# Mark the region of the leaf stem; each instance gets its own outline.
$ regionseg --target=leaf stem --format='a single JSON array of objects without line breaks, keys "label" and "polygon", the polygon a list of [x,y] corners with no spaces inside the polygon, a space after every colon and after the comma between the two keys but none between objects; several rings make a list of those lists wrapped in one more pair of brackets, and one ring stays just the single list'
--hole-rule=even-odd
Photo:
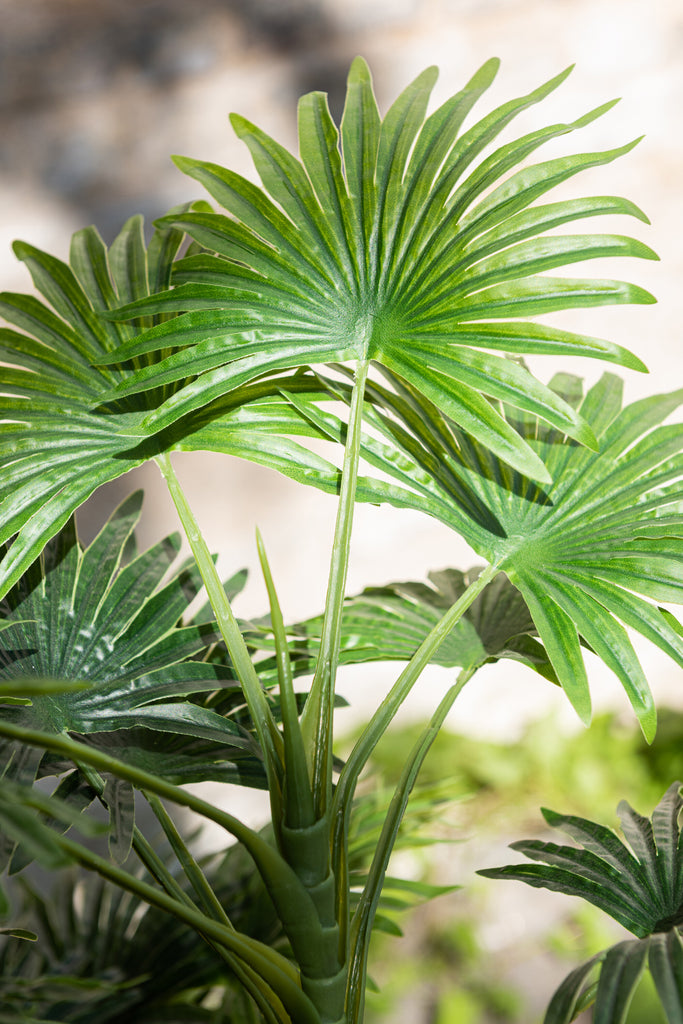
[{"label": "leaf stem", "polygon": [[264,944],[211,919],[193,907],[174,898],[132,875],[74,841],[58,834],[56,841],[68,856],[88,869],[96,872],[126,891],[130,892],[145,902],[168,912],[227,949],[241,960],[246,966],[275,991],[293,1020],[306,1024],[320,1024],[320,1018],[312,1003],[301,989],[298,980],[287,960]]},{"label": "leaf stem", "polygon": [[473,674],[473,670],[463,670],[455,683],[446,693],[407,759],[396,787],[383,825],[364,888],[352,922],[346,1005],[348,1024],[358,1024],[362,1021],[366,986],[367,964],[372,929],[380,899],[388,864],[409,799],[422,764],[455,700]]},{"label": "leaf stem", "polygon": [[320,924],[314,903],[293,869],[267,841],[232,815],[215,807],[201,798],[152,774],[118,760],[103,752],[65,736],[28,729],[0,719],[0,734],[20,741],[23,745],[56,752],[65,755],[77,764],[85,763],[130,782],[138,789],[148,791],[194,811],[215,822],[241,842],[254,861],[267,889],[302,968],[310,960],[315,969],[322,955],[319,939]]},{"label": "leaf stem", "polygon": [[168,454],[162,453],[155,458],[173,500],[206,589],[218,625],[239,680],[263,751],[271,802],[279,820],[279,802],[281,793],[283,749],[282,739],[265,696],[245,642],[207,545],[173,468]]},{"label": "leaf stem", "polygon": [[[283,826],[298,829],[313,825],[315,821],[314,807],[306,755],[299,717],[299,712],[293,684],[293,675],[285,628],[279,601],[261,534],[257,529],[257,547],[269,601],[280,695],[284,756],[283,795]],[[279,831],[280,822],[273,822],[277,834],[281,838]]]},{"label": "leaf stem", "polygon": [[[185,874],[202,904],[204,913],[214,920],[236,932],[233,925],[205,875],[192,855],[159,798],[153,794],[145,792],[143,794],[160,823]],[[283,1024],[283,1017],[274,1010],[273,1005],[277,998],[275,994],[254,969],[208,936],[202,935],[205,941],[228,966],[244,987],[269,1024]],[[162,885],[167,893],[191,907],[195,906],[190,897],[180,886],[151,847],[143,837],[138,837],[134,834],[133,842],[140,858],[145,854],[144,863]],[[163,880],[155,869],[159,864],[163,875]],[[155,866],[150,868],[148,860]]]},{"label": "leaf stem", "polygon": [[318,819],[324,816],[331,801],[332,787],[332,753],[334,693],[340,646],[342,614],[348,566],[359,461],[364,393],[369,369],[369,359],[358,361],[352,392],[348,427],[341,478],[339,500],[332,551],[320,645],[314,677],[302,718],[302,725],[305,737],[310,729],[313,737],[312,785]]},{"label": "leaf stem", "polygon": [[358,779],[371,754],[424,669],[434,656],[439,647],[479,595],[498,573],[498,565],[488,565],[447,611],[424,639],[359,737],[341,772],[335,791],[332,812],[334,831],[332,842],[334,875],[336,879],[338,908],[337,917],[342,933],[343,950],[347,940],[346,930],[348,918],[348,867],[347,852],[349,817]]}]

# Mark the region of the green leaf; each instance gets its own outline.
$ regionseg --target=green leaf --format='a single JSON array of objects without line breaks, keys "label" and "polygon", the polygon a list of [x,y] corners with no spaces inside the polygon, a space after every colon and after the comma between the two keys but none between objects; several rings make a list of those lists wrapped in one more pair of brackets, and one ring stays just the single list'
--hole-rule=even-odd
[{"label": "green leaf", "polygon": [[683,941],[677,928],[650,936],[648,947],[648,963],[658,995],[665,1012],[668,1024],[681,1024],[683,1020]]},{"label": "green leaf", "polygon": [[[615,345],[527,322],[527,318],[559,310],[612,303],[654,301],[646,291],[622,282],[546,276],[544,272],[605,255],[657,258],[647,246],[624,236],[592,234],[561,236],[552,230],[560,225],[614,211],[645,219],[636,206],[610,196],[533,206],[539,198],[583,169],[611,162],[634,145],[524,165],[525,160],[544,143],[585,126],[611,107],[608,103],[570,123],[548,126],[492,149],[497,137],[519,113],[544,99],[566,78],[566,71],[532,92],[504,104],[460,134],[463,120],[494,79],[498,62],[489,60],[460,92],[427,118],[426,112],[437,71],[429,67],[398,98],[382,120],[378,113],[368,67],[358,58],[351,66],[340,134],[320,93],[306,95],[299,104],[299,160],[245,119],[233,115],[232,125],[251,151],[263,188],[216,164],[176,157],[177,166],[200,182],[228,215],[195,209],[166,217],[160,225],[189,233],[210,255],[183,261],[174,288],[127,304],[107,317],[125,319],[182,313],[146,330],[101,359],[101,366],[157,353],[155,363],[118,381],[106,398],[130,398],[164,382],[174,393],[143,419],[143,430],[158,431],[266,373],[310,364],[369,360],[398,374],[447,412],[454,422],[509,465],[540,483],[550,479],[534,447],[497,411],[495,401],[510,402],[523,412],[536,414],[583,443],[595,444],[586,421],[509,360],[484,354],[492,346],[518,357],[528,352],[560,350],[642,367],[640,361]],[[181,353],[163,358],[169,347]]]},{"label": "green leaf", "polygon": [[[408,661],[447,609],[459,599],[480,570],[472,569],[465,573],[451,568],[428,574],[429,584],[414,582],[390,583],[381,587],[370,587],[346,599],[343,612],[340,657],[340,664],[366,663],[370,661]],[[473,603],[434,655],[433,662],[446,667],[460,667],[470,672],[487,662],[494,662],[503,657],[520,661],[551,680],[556,681],[547,656],[534,638],[536,630],[527,608],[518,592],[502,574],[494,580]],[[317,617],[289,627],[289,646],[295,672],[300,675],[312,671],[318,651],[322,619]],[[260,629],[247,635],[249,646],[264,651],[274,649],[269,622],[252,623]],[[258,664],[260,672],[267,671],[268,662]]]},{"label": "green leaf", "polygon": [[[146,318],[132,326],[104,320],[101,313],[125,302],[137,300],[169,285],[172,265],[185,235],[172,227],[157,229],[145,251],[140,217],[129,220],[108,251],[94,227],[78,232],[72,239],[69,265],[23,243],[17,243],[16,254],[27,263],[42,298],[12,293],[0,293],[0,316],[19,330],[0,328],[0,358],[6,365],[0,407],[0,544],[17,535],[0,566],[0,596],[12,587],[79,506],[102,484],[114,480],[163,451],[217,448],[272,466],[295,477],[327,465],[319,458],[316,463],[299,447],[276,433],[277,408],[285,405],[276,383],[234,388],[229,399],[153,439],[141,421],[183,385],[187,374],[164,376],[159,364],[172,357],[171,350],[138,358],[116,369],[101,364],[120,343],[130,344],[143,330],[168,320],[168,314]],[[148,379],[153,378],[144,394],[132,395],[106,405],[106,397],[117,383],[125,388],[132,378]],[[286,412],[280,419],[292,428],[286,434],[311,433],[311,429]],[[314,378],[291,383],[291,387],[320,387]],[[250,415],[242,419],[239,412],[251,403]]]},{"label": "green leaf", "polygon": [[83,834],[92,836],[100,834],[108,827],[85,817],[64,802],[53,796],[48,796],[29,786],[18,785],[5,777],[0,798],[0,833],[14,843],[20,844],[26,856],[31,859],[35,859],[45,868],[55,870],[69,865],[72,861],[59,844],[52,829],[42,816],[46,815],[70,825],[76,825]]},{"label": "green leaf", "polygon": [[[644,970],[648,967],[668,1022],[676,1024],[683,1022],[683,942],[678,926],[683,918],[677,886],[680,872],[681,846],[678,819],[681,810],[680,781],[668,788],[650,820],[637,814],[623,801],[619,807],[625,834],[633,853],[604,827],[575,816],[563,816],[544,810],[544,816],[550,826],[563,828],[583,844],[583,850],[533,840],[512,844],[513,849],[540,863],[520,864],[478,872],[486,877],[519,879],[530,885],[581,896],[615,918],[640,937],[636,940],[621,942],[595,956],[570,973],[554,994],[543,1024],[568,1024],[595,999],[594,1021],[598,1024],[623,1024],[627,1019],[629,1005]],[[597,984],[591,980],[598,970]]]},{"label": "green leaf", "polygon": [[[599,907],[641,938],[668,930],[682,922],[683,913],[677,888],[681,856],[678,817],[681,807],[679,794],[682,783],[676,782],[667,791],[655,810],[652,820],[639,815],[623,801],[618,805],[624,834],[630,845],[631,851],[617,837],[602,826],[575,816],[566,816],[544,809],[543,814],[548,824],[568,832],[583,845],[584,850],[535,840],[515,843],[511,847],[537,863],[530,865],[524,863],[480,871],[484,876],[515,878],[534,886],[577,895]],[[661,853],[656,845],[652,821],[657,821],[657,829],[662,845]]]},{"label": "green leaf", "polygon": [[626,941],[613,947],[608,951],[602,964],[596,997],[594,1016],[594,1024],[623,1024],[626,1020],[629,1006],[639,980],[645,968],[648,945],[643,942]]},{"label": "green leaf", "polygon": [[[654,396],[622,408],[620,379],[607,374],[583,396],[580,379],[562,374],[550,381],[550,389],[576,408],[599,442],[599,452],[578,446],[565,433],[548,428],[537,415],[519,414],[507,405],[502,411],[547,467],[554,483],[542,488],[531,479],[512,472],[501,459],[459,429],[449,415],[396,375],[387,374],[391,387],[370,386],[365,420],[374,431],[363,439],[362,457],[385,479],[365,477],[357,490],[361,499],[428,511],[458,532],[488,562],[503,570],[523,597],[554,670],[581,719],[589,722],[591,703],[580,643],[588,645],[619,677],[649,741],[655,730],[655,711],[648,685],[626,630],[636,630],[683,666],[681,631],[659,606],[662,602],[683,602],[683,580],[679,571],[683,549],[682,425],[662,422],[683,402],[683,391]],[[327,417],[325,424],[330,436],[344,427]],[[328,386],[337,397],[346,396],[347,391],[332,380]]]},{"label": "green leaf", "polygon": [[[124,555],[141,512],[142,495],[138,491],[122,503],[89,546],[83,550],[71,523],[47,546],[39,562],[9,592],[0,607],[4,641],[0,653],[0,686],[15,697],[31,696],[29,706],[0,706],[0,717],[50,733],[72,733],[90,737],[95,745],[111,746],[104,735],[115,730],[127,745],[141,747],[137,759],[163,775],[166,768],[176,781],[213,777],[240,777],[239,763],[245,761],[242,781],[263,786],[263,774],[258,747],[248,728],[201,704],[202,695],[237,686],[230,668],[202,660],[217,638],[213,624],[183,626],[181,616],[202,587],[199,573],[191,562],[172,566],[179,542],[169,537],[127,562]],[[130,793],[126,811],[121,790],[111,800],[114,842],[123,857],[130,839]],[[245,581],[242,573],[227,584],[233,595]],[[153,741],[143,738],[149,730],[169,739]],[[11,759],[13,747],[9,744],[6,756]],[[39,758],[30,769],[35,776]]]},{"label": "green leaf", "polygon": [[594,999],[594,989],[598,987],[590,982],[590,978],[601,960],[604,954],[597,954],[569,974],[554,993],[545,1015],[543,1024],[570,1024],[586,1006],[586,998],[590,993]]}]

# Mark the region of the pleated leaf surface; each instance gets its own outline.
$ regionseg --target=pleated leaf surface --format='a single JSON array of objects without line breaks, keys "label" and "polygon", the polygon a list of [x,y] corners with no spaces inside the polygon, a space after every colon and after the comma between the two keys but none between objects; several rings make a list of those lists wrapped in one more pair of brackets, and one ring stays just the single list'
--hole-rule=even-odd
[{"label": "pleated leaf surface", "polygon": [[618,806],[627,846],[611,829],[582,818],[543,811],[547,823],[568,833],[582,848],[532,840],[515,843],[510,846],[532,861],[478,872],[486,877],[516,879],[533,886],[579,896],[603,910],[640,938],[617,943],[572,971],[553,994],[543,1024],[570,1024],[581,1010],[595,1003],[593,1018],[595,1024],[622,1024],[626,1021],[631,1000],[644,971],[649,968],[657,995],[669,1024],[683,1024],[683,940],[680,930],[683,919],[683,846],[679,821],[683,803],[680,781],[671,785],[649,819],[636,813],[625,801]]},{"label": "pleated leaf surface", "polygon": [[[372,661],[408,661],[430,631],[478,574],[477,568],[464,572],[452,568],[428,573],[428,583],[406,581],[368,588],[346,599],[343,610],[340,658],[340,664],[354,664]],[[505,657],[520,661],[553,681],[557,681],[544,649],[535,638],[535,625],[518,590],[501,574],[472,605],[437,651],[432,663],[447,667],[458,667],[470,672],[487,662]],[[289,650],[296,674],[313,672],[321,634],[322,618],[316,617],[291,626],[288,631]],[[273,647],[268,620],[263,620],[257,633],[248,633],[247,642],[256,649],[267,650]],[[259,661],[259,671],[265,674],[268,662]]]},{"label": "pleated leaf surface", "polygon": [[[129,761],[179,782],[216,776],[263,786],[263,772],[254,739],[243,726],[201,704],[200,695],[237,687],[229,668],[204,661],[218,635],[213,625],[182,624],[182,615],[202,586],[197,569],[190,563],[175,564],[179,538],[171,535],[127,562],[124,556],[140,513],[142,495],[139,491],[124,501],[85,550],[78,541],[72,519],[45,549],[40,559],[8,593],[0,606],[0,617],[5,627],[0,644],[0,680],[15,698],[33,692],[33,679],[85,683],[84,688],[31,696],[28,706],[0,702],[0,715],[24,727],[48,733],[75,733],[115,753],[122,747]],[[28,782],[37,773],[42,754],[23,747],[25,766],[10,743],[1,751],[11,773]],[[226,586],[233,595],[245,581],[242,573]],[[111,799],[112,806],[121,807],[120,799]]]},{"label": "pleated leaf surface", "polygon": [[[683,401],[683,390],[653,396],[622,406],[623,381],[607,373],[584,395],[580,378],[560,373],[549,384],[578,410],[598,438],[599,452],[582,446],[538,419],[501,405],[501,410],[549,468],[555,482],[545,487],[518,473],[463,431],[441,410],[392,374],[389,387],[374,385],[369,389],[366,422],[373,429],[363,438],[363,459],[384,478],[363,476],[358,486],[358,498],[426,511],[457,531],[481,557],[503,570],[522,595],[556,675],[583,721],[590,720],[591,702],[580,642],[590,647],[618,676],[648,738],[655,734],[655,712],[650,690],[626,629],[636,630],[683,667],[683,642],[680,623],[659,604],[683,602],[683,424],[667,421]],[[333,437],[344,434],[344,423],[293,396],[300,409]]]},{"label": "pleated leaf surface", "polygon": [[[72,514],[100,485],[118,478],[163,451],[217,450],[245,457],[298,478],[329,469],[325,461],[302,448],[293,437],[311,430],[280,397],[278,381],[267,385],[258,382],[233,390],[227,398],[153,438],[143,420],[183,384],[183,378],[106,404],[103,399],[118,384],[168,356],[171,350],[137,358],[118,366],[101,365],[111,351],[167,316],[150,317],[132,326],[104,321],[102,312],[169,286],[171,268],[186,235],[175,228],[159,228],[145,246],[141,216],[130,219],[108,249],[92,227],[74,234],[68,264],[25,243],[15,242],[15,254],[27,264],[39,295],[0,293],[0,318],[12,326],[0,328],[0,462],[0,544],[17,535],[0,568],[0,596],[13,586]],[[294,390],[318,385],[299,376],[287,386]]]},{"label": "pleated leaf surface", "polygon": [[200,182],[225,213],[194,209],[160,222],[188,232],[206,251],[179,262],[172,290],[125,305],[115,316],[130,317],[182,313],[123,343],[108,359],[129,360],[171,347],[182,350],[117,382],[109,395],[113,399],[194,377],[142,419],[146,428],[160,430],[258,375],[305,364],[373,360],[411,383],[511,466],[543,482],[549,475],[536,454],[487,399],[498,399],[535,414],[589,446],[596,442],[590,427],[571,406],[503,353],[585,354],[642,370],[641,361],[618,345],[536,323],[528,318],[577,307],[653,300],[646,291],[620,281],[552,276],[546,272],[605,255],[656,258],[650,249],[625,235],[553,233],[563,225],[603,214],[644,215],[627,200],[602,196],[546,204],[545,194],[586,168],[609,163],[632,146],[547,160],[529,165],[526,160],[543,144],[587,125],[613,106],[610,102],[569,123],[553,124],[501,144],[498,137],[520,113],[547,97],[566,77],[566,71],[526,95],[512,99],[463,130],[463,123],[494,79],[499,62],[489,60],[460,91],[429,116],[426,109],[438,72],[430,67],[407,87],[382,119],[377,108],[368,67],[360,57],[352,63],[341,126],[334,125],[324,94],[312,92],[299,101],[299,158],[242,117],[232,116],[233,129],[249,148],[263,187],[217,164],[176,157],[177,166]]}]

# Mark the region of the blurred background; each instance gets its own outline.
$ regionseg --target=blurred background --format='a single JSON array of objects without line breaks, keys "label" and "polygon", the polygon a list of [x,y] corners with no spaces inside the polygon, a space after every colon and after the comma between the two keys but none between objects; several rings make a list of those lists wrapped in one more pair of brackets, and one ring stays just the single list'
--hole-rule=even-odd
[{"label": "blurred background", "polygon": [[[622,102],[602,119],[543,154],[610,148],[644,135],[639,147],[613,165],[582,174],[572,185],[572,194],[621,194],[645,209],[653,224],[604,222],[604,230],[634,233],[659,253],[661,263],[593,263],[590,273],[633,279],[656,295],[659,305],[586,311],[562,317],[562,325],[605,337],[631,348],[650,366],[649,377],[626,372],[626,399],[683,386],[683,360],[680,341],[683,207],[683,5],[675,0],[302,0],[0,0],[0,279],[3,290],[30,290],[28,274],[12,255],[10,241],[20,237],[64,259],[72,232],[93,222],[109,243],[129,215],[142,211],[148,223],[178,202],[201,197],[197,185],[174,168],[171,152],[216,161],[253,177],[247,151],[232,135],[227,114],[237,110],[291,149],[296,147],[296,100],[311,88],[327,91],[334,116],[341,114],[348,64],[357,53],[370,61],[381,110],[429,63],[441,66],[434,105],[453,93],[492,55],[503,59],[497,81],[475,110],[477,119],[498,103],[534,88],[571,63],[577,68],[557,93],[515,122],[515,133],[577,116],[618,95]],[[267,603],[256,566],[255,525],[263,534],[286,617],[290,621],[321,610],[335,511],[334,501],[260,468],[211,454],[178,459],[177,467],[225,576],[247,565],[251,580],[235,611],[242,616],[263,614]],[[403,511],[359,507],[349,590],[399,579],[423,579],[429,569],[476,565],[476,558],[440,525]],[[462,733],[506,746],[552,714],[561,733],[576,725],[561,692],[508,662],[483,670],[458,702],[448,725]],[[494,992],[487,956],[530,935],[523,904],[501,903],[487,934],[468,932],[470,918],[418,928],[411,942],[431,943],[432,963],[474,965],[489,999]],[[539,776],[555,787],[552,763],[563,778],[572,755],[543,727],[529,748],[537,752],[529,763],[506,747],[478,747],[480,754],[461,754],[478,777],[469,787],[502,790],[534,807],[550,798],[539,791]],[[114,506],[137,486],[147,490],[139,541],[144,547],[177,527],[174,510],[152,466],[97,492],[79,518],[84,540],[91,538]],[[449,1024],[521,1018],[496,1006],[471,1010],[449,989],[433,1011],[408,1013],[420,986],[403,972],[403,1018]],[[352,706],[339,721],[349,726],[379,699],[395,675],[389,666],[372,668],[372,679],[349,671],[341,685]],[[661,654],[639,641],[639,651],[658,701],[683,708],[683,677]],[[596,705],[633,724],[621,687],[606,670],[591,663]],[[600,756],[576,755],[586,770],[571,783],[587,797],[599,793],[613,809],[614,780],[603,785],[604,744]],[[429,713],[444,685],[444,670],[433,669],[405,709],[404,723]],[[562,366],[595,381],[605,366],[562,360]],[[548,359],[533,366],[545,380],[557,367]],[[502,858],[499,838],[490,864]],[[488,807],[497,824],[500,805]],[[630,746],[622,765],[634,763]],[[671,749],[681,748],[675,728]],[[384,1020],[391,1008],[377,1004]]]}]

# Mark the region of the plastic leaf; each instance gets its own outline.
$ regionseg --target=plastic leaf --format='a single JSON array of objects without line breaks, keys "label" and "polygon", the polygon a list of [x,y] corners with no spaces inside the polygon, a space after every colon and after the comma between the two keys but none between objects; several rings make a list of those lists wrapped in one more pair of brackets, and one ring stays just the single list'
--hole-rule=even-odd
[{"label": "plastic leaf", "polygon": [[[206,655],[217,637],[213,625],[182,625],[181,616],[202,585],[196,568],[187,562],[171,568],[179,544],[170,536],[126,563],[124,555],[141,511],[141,491],[124,500],[87,549],[80,546],[72,522],[46,548],[39,563],[10,590],[0,608],[4,628],[0,660],[0,682],[14,695],[31,694],[30,706],[0,706],[1,716],[30,728],[95,737],[116,732],[134,763],[141,760],[163,775],[166,743],[140,739],[148,731],[168,736],[169,771],[178,782],[186,767],[192,780],[230,774],[236,781],[240,776],[235,763],[245,761],[244,781],[250,777],[263,786],[261,763],[253,736],[242,726],[198,702],[196,696],[236,685],[228,668],[194,658]],[[232,593],[243,584],[243,574],[227,584]],[[26,780],[37,772],[39,757],[24,774]],[[13,776],[19,770],[16,757],[9,766]],[[54,683],[43,695],[45,678]],[[77,689],[59,684],[77,681]],[[123,807],[117,796],[112,806]]]},{"label": "plastic leaf", "polygon": [[[657,257],[643,244],[622,236],[549,234],[560,224],[615,211],[646,219],[631,203],[605,196],[532,207],[545,193],[585,168],[608,164],[633,146],[524,165],[543,143],[581,128],[609,109],[609,103],[570,123],[548,126],[493,149],[498,135],[519,113],[544,99],[566,78],[566,71],[532,92],[502,105],[461,134],[462,122],[496,76],[498,61],[488,61],[458,93],[428,117],[425,112],[438,73],[430,67],[403,91],[382,120],[378,112],[367,65],[359,57],[352,63],[340,133],[320,92],[303,97],[299,106],[299,160],[245,118],[232,116],[233,128],[250,149],[263,188],[218,165],[178,156],[177,166],[202,184],[227,215],[196,209],[164,219],[161,224],[188,232],[209,254],[182,261],[170,291],[130,303],[109,317],[132,318],[181,313],[135,337],[101,360],[109,364],[156,353],[162,361],[120,380],[108,393],[111,400],[145,392],[163,380],[174,386],[174,394],[143,418],[144,428],[157,431],[260,375],[307,364],[370,359],[402,376],[505,462],[536,480],[548,482],[547,471],[531,446],[500,415],[489,399],[501,399],[544,419],[589,446],[596,443],[589,425],[571,406],[509,360],[485,351],[498,348],[514,354],[564,350],[643,369],[641,361],[617,346],[529,323],[526,318],[575,307],[654,300],[646,291],[622,282],[546,276],[544,272],[601,256]],[[183,352],[161,358],[168,346]]]},{"label": "plastic leaf", "polygon": [[[503,571],[523,596],[554,670],[577,712],[587,723],[592,709],[580,644],[581,639],[617,674],[649,740],[655,734],[655,711],[649,688],[626,631],[635,629],[683,666],[681,627],[657,605],[664,602],[683,602],[683,581],[679,569],[683,547],[683,425],[664,422],[683,401],[683,390],[647,398],[622,408],[622,382],[608,373],[583,396],[580,379],[558,374],[549,386],[576,406],[601,443],[597,453],[579,445],[533,416],[520,417],[509,407],[502,410],[546,464],[555,482],[543,489],[527,477],[512,472],[499,458],[458,429],[449,416],[398,378],[390,375],[391,388],[376,386],[369,390],[366,420],[377,434],[364,437],[362,457],[386,479],[364,478],[357,491],[362,501],[385,501],[431,513],[461,534],[478,554]],[[329,431],[342,429],[328,418],[324,421]],[[335,395],[346,394],[336,383],[330,383]]]},{"label": "plastic leaf", "polygon": [[625,941],[609,949],[602,964],[596,996],[594,1015],[594,1024],[624,1024],[635,989],[646,966],[648,947],[646,942]]},{"label": "plastic leaf", "polygon": [[[464,573],[454,569],[445,569],[427,574],[429,583],[403,582],[368,588],[359,594],[346,598],[343,612],[340,663],[349,664],[378,660],[389,661],[407,661],[450,606],[462,595],[472,579],[478,575],[477,568]],[[535,627],[525,604],[518,591],[501,575],[483,591],[438,650],[433,660],[435,664],[473,671],[484,663],[506,657],[521,661],[551,680],[557,681],[543,649],[534,638]],[[319,617],[289,627],[290,651],[297,674],[312,671],[319,644],[321,621]],[[273,648],[268,621],[264,621],[257,633],[248,633],[249,645],[262,650]],[[259,671],[267,672],[267,663],[259,661]]]},{"label": "plastic leaf", "polygon": [[[543,1024],[569,1024],[579,1011],[595,1000],[594,1020],[599,1024],[621,1024],[625,1021],[632,996],[644,969],[649,968],[669,1024],[680,1024],[683,1020],[683,942],[679,928],[683,918],[680,895],[677,891],[681,857],[679,816],[683,807],[680,781],[670,786],[649,820],[636,814],[625,802],[619,807],[631,851],[603,827],[584,819],[543,811],[547,822],[568,832],[585,845],[583,850],[537,841],[515,843],[512,847],[539,863],[483,870],[478,873],[491,878],[514,878],[535,886],[581,896],[627,926],[640,939],[621,942],[583,964],[567,977],[553,996]],[[596,986],[589,982],[596,968],[600,972]]]},{"label": "plastic leaf", "polygon": [[[146,356],[116,368],[96,365],[122,342],[129,341],[158,321],[152,316],[132,326],[104,321],[101,312],[169,285],[172,264],[185,235],[172,227],[157,230],[145,250],[139,216],[128,221],[108,251],[94,228],[84,229],[73,236],[69,265],[25,243],[15,243],[15,254],[28,265],[40,297],[11,293],[0,293],[0,317],[13,327],[0,329],[0,360],[3,364],[0,418],[0,544],[18,535],[0,567],[0,596],[12,587],[72,514],[100,485],[115,479],[163,451],[219,448],[299,477],[332,468],[322,459],[313,457],[293,441],[290,436],[312,431],[286,405],[278,391],[279,382],[234,390],[228,399],[153,440],[141,420],[183,384],[182,378],[169,383],[154,368],[161,356]],[[146,366],[158,376],[151,390],[105,405],[103,400],[115,385],[143,372]],[[249,403],[249,415],[241,418],[240,411]],[[302,386],[301,379],[288,384],[295,389]]]},{"label": "plastic leaf", "polygon": [[[623,802],[619,808],[630,850],[603,826],[574,816],[565,816],[543,809],[544,816],[549,825],[566,831],[584,845],[584,850],[538,841],[528,841],[514,844],[515,849],[539,863],[529,866],[524,864],[481,871],[485,876],[519,878],[535,886],[575,893],[604,910],[640,937],[665,930],[681,923],[683,912],[676,891],[681,854],[678,848],[679,827],[678,820],[683,804],[680,794],[681,782],[676,782],[668,789],[652,818],[667,817],[668,825],[665,836],[659,828],[661,844],[657,843],[650,820],[637,814]],[[672,831],[677,839],[672,853],[670,841]]]}]

